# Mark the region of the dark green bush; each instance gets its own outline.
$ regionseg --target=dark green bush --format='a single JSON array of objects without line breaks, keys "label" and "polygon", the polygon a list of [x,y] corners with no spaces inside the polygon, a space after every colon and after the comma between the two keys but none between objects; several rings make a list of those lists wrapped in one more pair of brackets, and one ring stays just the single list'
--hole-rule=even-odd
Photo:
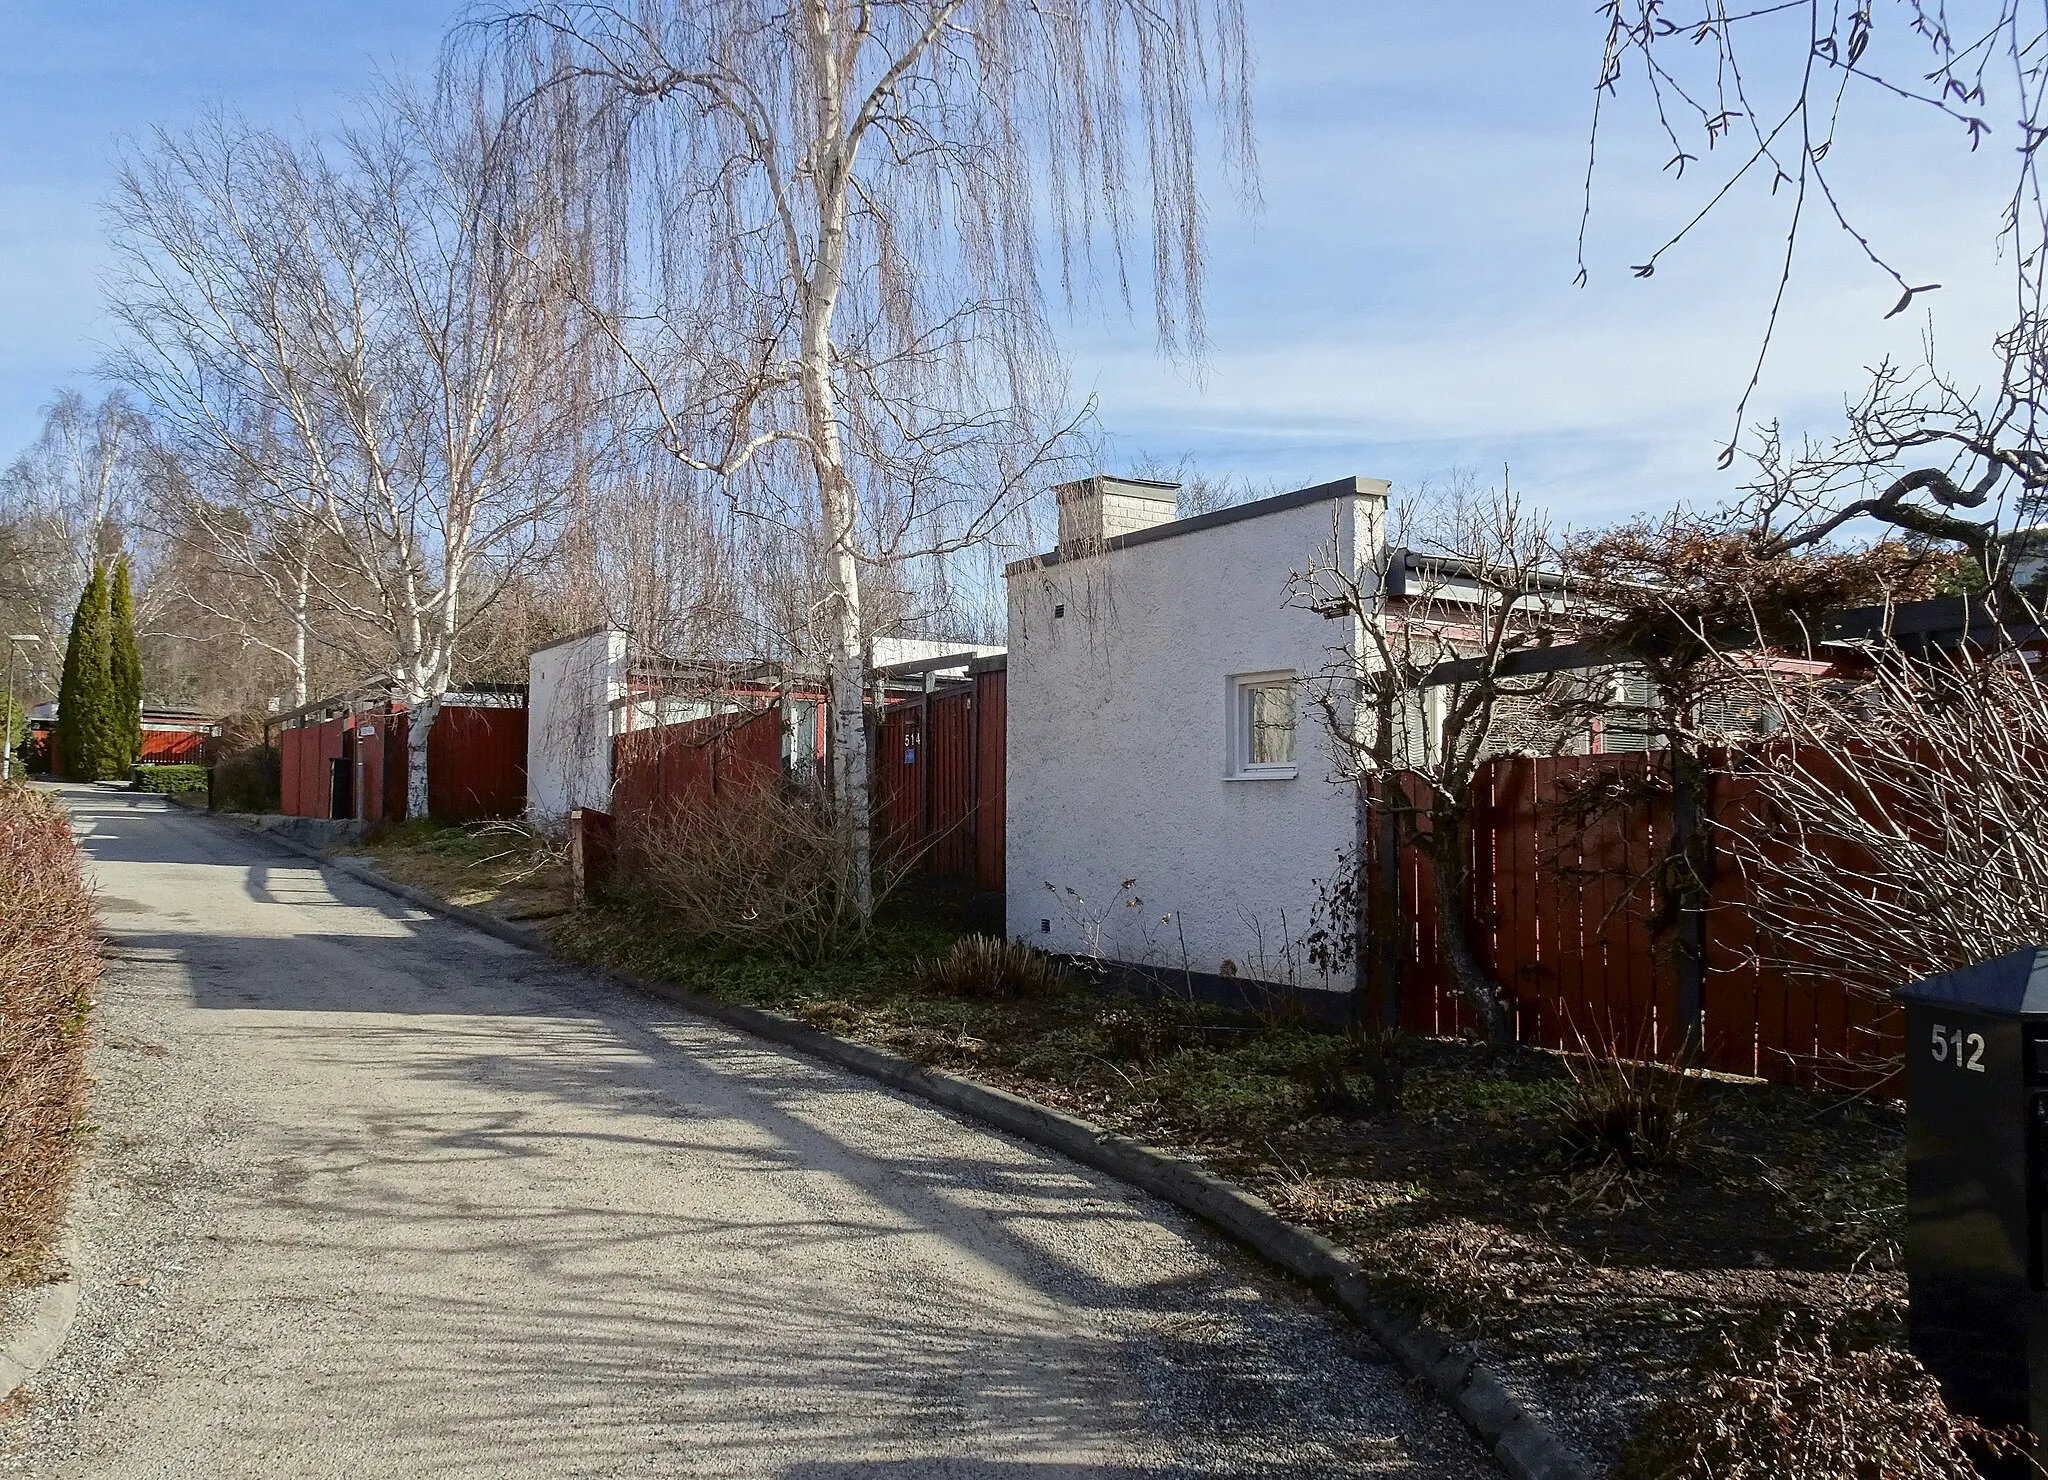
[{"label": "dark green bush", "polygon": [[138,792],[168,794],[207,790],[207,768],[194,764],[138,764],[132,770],[131,789]]},{"label": "dark green bush", "polygon": [[281,765],[278,751],[257,744],[227,754],[215,765],[212,806],[217,811],[249,813],[277,812],[281,804]]}]

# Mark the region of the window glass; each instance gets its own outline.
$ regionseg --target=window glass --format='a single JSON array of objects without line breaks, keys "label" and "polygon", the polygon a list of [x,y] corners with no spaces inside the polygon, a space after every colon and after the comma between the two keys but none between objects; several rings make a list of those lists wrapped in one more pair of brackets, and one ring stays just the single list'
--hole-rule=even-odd
[{"label": "window glass", "polygon": [[1247,684],[1243,690],[1247,709],[1247,732],[1246,763],[1252,766],[1293,764],[1295,757],[1296,708],[1294,686],[1290,680]]}]

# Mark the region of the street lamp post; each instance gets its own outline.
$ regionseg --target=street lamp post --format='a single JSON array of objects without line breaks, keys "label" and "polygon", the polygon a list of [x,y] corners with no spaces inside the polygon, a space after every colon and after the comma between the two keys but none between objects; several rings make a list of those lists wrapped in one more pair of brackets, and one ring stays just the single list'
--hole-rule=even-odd
[{"label": "street lamp post", "polygon": [[13,750],[12,727],[15,687],[14,679],[15,657],[19,645],[40,643],[40,637],[34,634],[8,634],[8,669],[4,711],[0,709],[0,780],[10,779]]}]

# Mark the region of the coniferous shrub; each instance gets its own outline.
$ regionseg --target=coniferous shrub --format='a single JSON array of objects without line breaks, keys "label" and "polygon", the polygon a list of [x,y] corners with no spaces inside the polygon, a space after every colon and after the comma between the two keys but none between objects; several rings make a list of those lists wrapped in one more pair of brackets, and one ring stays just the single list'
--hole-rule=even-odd
[{"label": "coniferous shrub", "polygon": [[142,753],[141,707],[144,676],[134,626],[133,602],[128,558],[123,554],[116,563],[110,601],[109,666],[114,709],[110,738],[120,746],[120,771],[131,767]]},{"label": "coniferous shrub", "polygon": [[105,569],[96,565],[74,612],[60,684],[57,743],[64,775],[75,780],[92,781],[125,777],[128,768],[118,720],[111,667],[110,616]]}]

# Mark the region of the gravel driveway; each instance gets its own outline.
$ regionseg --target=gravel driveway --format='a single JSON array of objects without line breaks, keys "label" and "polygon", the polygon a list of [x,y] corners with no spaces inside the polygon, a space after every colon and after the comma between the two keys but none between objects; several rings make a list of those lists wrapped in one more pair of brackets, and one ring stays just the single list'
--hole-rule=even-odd
[{"label": "gravel driveway", "polygon": [[1064,1160],[422,912],[154,798],[76,787],[65,794],[96,876],[109,943],[94,1059],[96,1150],[78,1198],[83,1255],[81,1324],[22,1412],[0,1422],[0,1473],[57,1476],[658,1476],[998,1480],[1139,1476],[1475,1476],[1495,1473],[1451,1419],[1347,1326],[1162,1204]]}]

